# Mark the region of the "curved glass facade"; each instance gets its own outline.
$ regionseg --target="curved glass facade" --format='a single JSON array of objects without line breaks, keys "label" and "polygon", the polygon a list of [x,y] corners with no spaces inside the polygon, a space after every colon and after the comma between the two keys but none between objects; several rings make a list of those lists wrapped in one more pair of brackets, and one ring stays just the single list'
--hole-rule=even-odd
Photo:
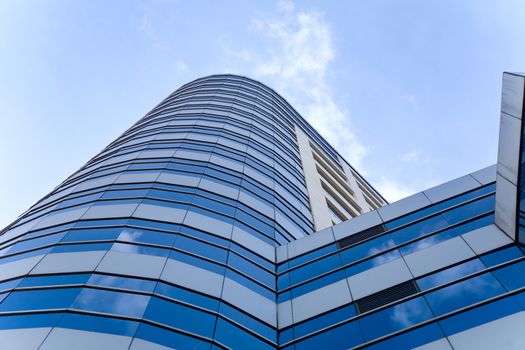
[{"label": "curved glass facade", "polygon": [[[474,173],[390,205],[273,90],[251,79],[232,75],[217,75],[198,79],[178,89],[80,169],[0,233],[0,345],[12,349],[114,349],[121,350],[206,349],[407,349],[434,343],[445,349],[480,348],[458,340],[481,325],[524,314],[525,278],[525,256],[520,248],[496,227],[498,208],[493,168]],[[336,224],[331,214],[344,221],[319,231],[319,219],[326,214],[328,223]]]},{"label": "curved glass facade", "polygon": [[[70,328],[121,335],[176,348],[238,347],[249,343],[252,348],[271,349],[277,345],[276,285],[274,255],[274,247],[310,234],[314,231],[294,127],[299,117],[287,103],[270,89],[249,79],[232,76],[212,76],[194,81],[180,88],[15,222],[1,237],[2,256],[0,262],[3,273],[16,277],[1,282],[0,324],[3,328],[44,327]],[[338,156],[323,140],[322,146],[333,158]]]}]

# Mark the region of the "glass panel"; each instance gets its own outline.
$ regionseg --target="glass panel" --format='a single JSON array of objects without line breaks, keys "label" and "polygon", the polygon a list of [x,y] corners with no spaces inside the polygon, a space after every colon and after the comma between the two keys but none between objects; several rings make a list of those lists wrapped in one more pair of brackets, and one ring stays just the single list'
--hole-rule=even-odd
[{"label": "glass panel", "polygon": [[275,349],[275,347],[257,338],[231,323],[221,318],[218,318],[215,336],[216,340],[232,349],[243,349],[266,350],[270,350]]},{"label": "glass panel", "polygon": [[180,333],[157,327],[146,324],[140,324],[140,325],[135,336],[138,338],[175,349],[197,349],[201,350],[210,349],[210,344],[202,340],[181,334]]},{"label": "glass panel", "polygon": [[194,305],[199,306],[212,311],[217,311],[219,306],[219,301],[210,297],[191,291],[167,284],[159,281],[155,289],[155,293],[177,300],[178,300]]},{"label": "glass panel", "polygon": [[441,271],[419,279],[416,281],[421,290],[426,290],[433,287],[444,284],[459,278],[481,270],[486,269],[479,259],[474,259]]},{"label": "glass panel", "polygon": [[202,335],[208,337],[212,337],[216,319],[214,315],[186,306],[154,297],[151,297],[151,301],[144,314],[144,318],[152,321],[161,323],[166,325]]},{"label": "glass panel", "polygon": [[396,305],[364,317],[359,320],[366,341],[368,341],[382,336],[408,327],[432,318],[433,315],[428,305],[423,297],[419,297]]},{"label": "glass panel", "polygon": [[55,285],[81,284],[86,283],[90,276],[90,274],[70,274],[66,275],[42,276],[30,276],[23,279],[18,287],[50,286]]},{"label": "glass panel", "polygon": [[360,330],[358,322],[350,322],[332,329],[299,342],[295,344],[295,350],[312,350],[325,349],[336,350],[341,349],[341,350],[350,348],[360,344],[363,342],[363,337]]},{"label": "glass panel", "polygon": [[142,316],[150,298],[149,296],[130,293],[110,291],[90,288],[83,288],[77,298],[71,306],[74,309],[86,310],[133,317],[140,317]]},{"label": "glass panel", "polygon": [[443,333],[437,323],[433,323],[429,325],[417,328],[413,330],[391,338],[368,347],[364,349],[377,350],[407,349],[412,349],[444,337]]},{"label": "glass panel", "polygon": [[137,328],[138,324],[137,322],[115,318],[96,316],[71,313],[66,313],[62,319],[59,322],[57,326],[59,327],[77,329],[95,332],[117,334],[127,336],[133,336]]},{"label": "glass panel", "polygon": [[62,313],[44,313],[40,314],[16,315],[5,316],[3,315],[0,316],[0,329],[14,329],[23,328],[46,327],[53,327],[63,315]]},{"label": "glass panel", "polygon": [[507,297],[473,309],[469,310],[447,318],[439,322],[443,330],[447,336],[487,323],[496,319],[504,317],[522,310],[512,297]]},{"label": "glass panel", "polygon": [[494,271],[492,272],[501,284],[510,291],[524,286],[525,284],[525,260]]},{"label": "glass panel", "polygon": [[330,325],[340,322],[356,315],[355,305],[351,304],[339,309],[330,312],[312,319],[306,322],[298,324],[294,328],[294,333],[296,338],[300,337],[321,329]]},{"label": "glass panel", "polygon": [[54,289],[21,291],[10,292],[12,293],[0,304],[0,311],[38,310],[45,309],[56,309],[69,307],[80,291],[80,288],[58,288]]},{"label": "glass panel", "polygon": [[88,279],[88,284],[126,289],[142,291],[152,292],[154,289],[157,282],[143,279],[122,277],[109,275],[94,274]]},{"label": "glass panel", "polygon": [[504,289],[490,273],[486,273],[455,284],[449,286],[427,294],[426,297],[433,311],[438,315],[440,315],[480,301],[505,292]]}]

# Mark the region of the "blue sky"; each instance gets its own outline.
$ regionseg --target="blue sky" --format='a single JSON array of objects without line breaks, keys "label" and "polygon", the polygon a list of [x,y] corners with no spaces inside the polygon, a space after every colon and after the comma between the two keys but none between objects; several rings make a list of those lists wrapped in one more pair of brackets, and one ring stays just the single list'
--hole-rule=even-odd
[{"label": "blue sky", "polygon": [[391,201],[492,164],[496,161],[502,71],[523,71],[525,62],[525,1],[389,0],[349,1],[165,1],[4,1],[0,2],[0,225],[5,226],[93,156],[170,93],[186,82],[204,75],[227,72],[250,76],[273,87],[292,103],[329,141]]}]

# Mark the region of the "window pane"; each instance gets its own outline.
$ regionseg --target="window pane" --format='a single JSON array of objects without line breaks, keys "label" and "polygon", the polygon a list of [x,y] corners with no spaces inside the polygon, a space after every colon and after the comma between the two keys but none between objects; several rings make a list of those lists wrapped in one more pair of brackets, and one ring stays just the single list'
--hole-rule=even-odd
[{"label": "window pane", "polygon": [[487,273],[452,285],[427,294],[426,297],[434,312],[438,315],[466,306],[499,294],[503,293],[505,290],[490,273]]},{"label": "window pane", "polygon": [[419,297],[369,315],[364,317],[359,320],[366,341],[368,341],[382,336],[408,327],[434,317],[424,298]]}]

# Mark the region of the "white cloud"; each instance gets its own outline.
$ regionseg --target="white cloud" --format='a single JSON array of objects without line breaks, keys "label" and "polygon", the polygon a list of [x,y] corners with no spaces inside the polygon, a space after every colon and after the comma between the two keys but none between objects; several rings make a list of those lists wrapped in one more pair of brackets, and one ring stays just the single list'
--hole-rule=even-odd
[{"label": "white cloud", "polygon": [[362,160],[366,153],[366,148],[354,135],[348,115],[334,100],[326,74],[335,58],[335,51],[329,26],[321,13],[312,11],[306,12],[297,11],[292,1],[280,1],[275,14],[253,20],[250,27],[267,44],[265,52],[255,52],[245,49],[236,50],[224,49],[230,56],[250,65],[245,65],[247,74],[266,81],[281,94],[353,165],[362,170]]},{"label": "white cloud", "polygon": [[413,188],[408,187],[400,182],[395,180],[391,178],[381,177],[378,182],[375,183],[375,187],[389,202],[393,202],[406,197],[414,193],[415,192]]},{"label": "white cloud", "polygon": [[422,154],[421,151],[416,150],[412,150],[404,154],[400,157],[400,160],[405,163],[411,163],[416,162],[420,160]]},{"label": "white cloud", "polygon": [[188,69],[188,65],[187,67],[186,63],[181,60],[177,60],[175,63],[175,68],[177,73],[185,73]]}]

